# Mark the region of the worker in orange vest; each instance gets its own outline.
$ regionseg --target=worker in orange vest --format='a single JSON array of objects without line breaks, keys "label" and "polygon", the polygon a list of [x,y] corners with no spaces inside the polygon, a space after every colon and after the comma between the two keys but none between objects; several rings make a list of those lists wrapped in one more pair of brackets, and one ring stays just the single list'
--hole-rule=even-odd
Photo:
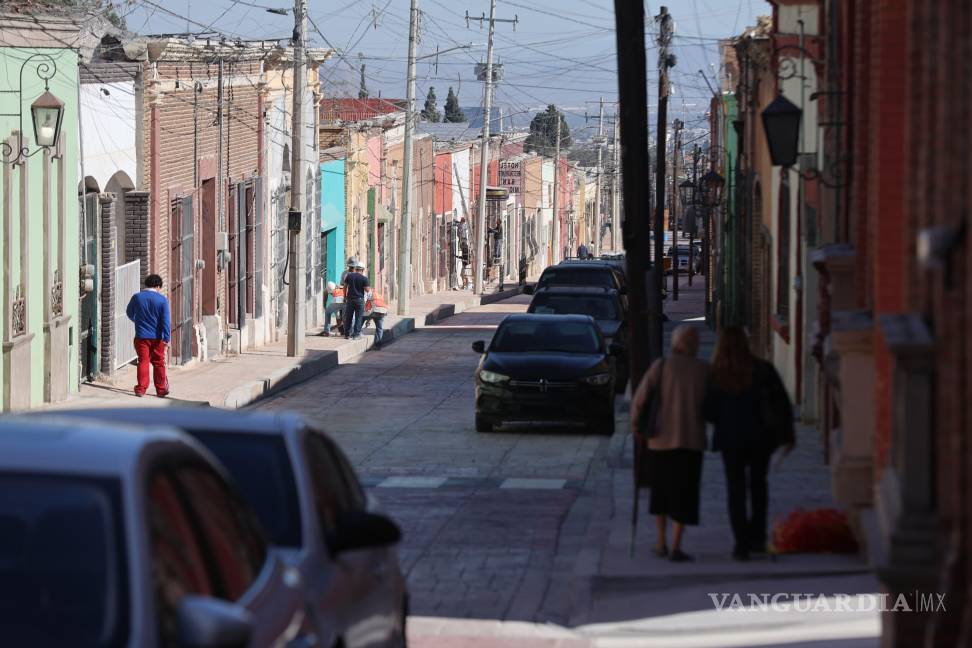
[{"label": "worker in orange vest", "polygon": [[383,320],[388,311],[386,302],[376,290],[372,288],[366,293],[365,302],[365,319],[371,319],[375,325],[375,335],[373,349],[378,350],[381,348],[383,336]]},{"label": "worker in orange vest", "polygon": [[334,313],[340,314],[345,307],[345,294],[343,286],[337,286],[332,280],[327,283],[327,290],[325,294],[325,318],[323,331],[321,333],[322,336],[330,336],[331,323],[330,325],[331,318]]}]

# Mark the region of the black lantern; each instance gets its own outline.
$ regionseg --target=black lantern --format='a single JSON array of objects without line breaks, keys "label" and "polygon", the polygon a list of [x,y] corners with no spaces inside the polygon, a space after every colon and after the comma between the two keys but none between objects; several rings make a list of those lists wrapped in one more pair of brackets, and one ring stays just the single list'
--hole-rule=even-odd
[{"label": "black lantern", "polygon": [[695,198],[696,188],[694,183],[690,179],[686,179],[678,185],[682,205],[686,207],[695,204]]},{"label": "black lantern", "polygon": [[709,207],[715,207],[720,203],[721,197],[721,192],[725,184],[725,180],[719,173],[714,170],[709,170],[700,180],[701,189],[704,203]]},{"label": "black lantern", "polygon": [[40,147],[53,147],[57,144],[64,112],[64,103],[49,91],[46,91],[31,104],[31,110],[36,142]]},{"label": "black lantern", "polygon": [[798,145],[802,113],[801,109],[782,95],[778,95],[774,101],[762,111],[762,117],[764,129],[770,152],[772,163],[779,166],[788,167],[796,163],[798,152]]}]

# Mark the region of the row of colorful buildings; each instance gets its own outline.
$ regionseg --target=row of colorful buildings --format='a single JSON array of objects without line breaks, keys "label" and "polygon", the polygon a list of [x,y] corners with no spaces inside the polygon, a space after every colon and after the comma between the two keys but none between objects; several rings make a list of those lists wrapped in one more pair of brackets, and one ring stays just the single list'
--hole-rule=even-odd
[{"label": "row of colorful buildings", "polygon": [[[4,137],[1,195],[3,258],[0,274],[4,308],[0,324],[2,412],[63,400],[84,381],[110,378],[134,358],[132,326],[123,311],[149,272],[162,275],[172,314],[171,363],[203,362],[283,339],[287,325],[288,218],[292,183],[303,183],[302,217],[305,324],[310,329],[321,324],[326,281],[338,280],[348,258],[357,257],[390,301],[400,296],[402,163],[405,116],[401,100],[326,99],[318,70],[331,51],[310,50],[303,98],[305,131],[297,169],[292,168],[293,51],[276,41],[229,41],[219,36],[136,36],[119,31],[95,12],[19,13],[14,4],[0,13],[0,128]],[[593,179],[586,171],[523,151],[521,135],[496,136],[489,146],[485,267],[492,283],[518,281],[593,236]],[[467,123],[448,133],[427,132],[422,123],[414,140],[410,292],[415,295],[464,286],[463,249],[475,241],[481,142]],[[37,103],[50,95],[59,104],[57,145],[44,146],[32,124]],[[558,172],[560,241],[553,243],[554,174]]]},{"label": "row of colorful buildings", "polygon": [[885,590],[893,595],[943,593],[946,607],[936,611],[884,615],[883,646],[956,646],[972,642],[972,525],[972,503],[967,488],[972,470],[970,328],[972,321],[972,272],[969,265],[970,145],[969,4],[961,0],[883,2],[878,0],[771,0],[773,15],[721,44],[724,75],[722,93],[711,101],[711,131],[715,165],[726,180],[725,201],[716,219],[719,282],[714,282],[714,319],[748,326],[755,351],[778,367],[806,423],[815,425],[824,439],[835,498],[849,511],[854,530]]}]

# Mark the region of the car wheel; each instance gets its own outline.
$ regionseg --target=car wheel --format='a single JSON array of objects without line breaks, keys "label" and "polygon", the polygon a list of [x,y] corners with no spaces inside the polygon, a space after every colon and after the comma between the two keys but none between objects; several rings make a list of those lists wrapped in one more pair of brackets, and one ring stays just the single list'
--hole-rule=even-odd
[{"label": "car wheel", "polygon": [[475,427],[477,432],[482,433],[490,433],[494,431],[494,424],[487,418],[477,413],[475,416]]},{"label": "car wheel", "polygon": [[615,426],[615,418],[613,410],[610,413],[603,416],[597,421],[593,422],[591,426],[593,431],[598,434],[606,436],[610,436],[614,434]]}]

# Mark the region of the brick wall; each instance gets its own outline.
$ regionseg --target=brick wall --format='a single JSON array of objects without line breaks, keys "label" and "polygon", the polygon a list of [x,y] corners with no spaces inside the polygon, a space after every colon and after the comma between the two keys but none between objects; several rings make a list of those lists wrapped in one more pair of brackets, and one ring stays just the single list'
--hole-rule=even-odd
[{"label": "brick wall", "polygon": [[[867,139],[867,240],[868,282],[866,302],[873,308],[876,321],[880,314],[902,312],[904,305],[902,261],[907,251],[904,236],[905,225],[904,204],[905,169],[904,156],[906,104],[902,100],[888,101],[889,97],[902,98],[905,94],[905,77],[900,71],[905,67],[907,54],[906,33],[906,6],[899,2],[884,0],[872,4],[870,26],[870,78],[868,84],[868,126],[863,130]],[[880,468],[886,463],[891,434],[892,382],[891,354],[879,339],[875,346],[875,414],[874,446],[875,476],[880,479]]]},{"label": "brick wall", "polygon": [[[972,424],[967,408],[972,394],[972,364],[969,359],[969,332],[972,325],[972,285],[969,259],[972,228],[968,228],[962,241],[949,257],[950,265],[936,270],[918,269],[910,279],[911,307],[921,312],[931,326],[936,340],[936,398],[933,422],[939,451],[935,465],[940,497],[937,513],[941,526],[942,570],[939,586],[949,594],[949,611],[935,620],[932,641],[935,646],[968,645],[972,638],[972,602],[969,598],[969,585],[972,581],[972,498],[968,495],[972,466],[972,440],[968,437]],[[972,13],[967,0],[942,0],[933,4],[912,0],[908,26],[910,45],[909,55],[919,59],[921,67],[909,79],[909,112],[913,121],[915,147],[908,151],[909,168],[919,170],[909,188],[913,197],[908,204],[914,211],[909,223],[919,227],[956,225],[963,216],[967,219],[972,197],[969,185],[972,173],[969,155],[971,138],[969,103],[972,99],[969,32]]]},{"label": "brick wall", "polygon": [[[219,69],[218,63],[190,62],[158,62],[156,66],[160,87],[163,91],[158,106],[158,170],[157,187],[152,184],[151,165],[146,165],[144,183],[157,193],[157,213],[152,215],[152,234],[151,247],[154,270],[164,276],[166,286],[171,284],[170,268],[175,266],[169,259],[171,248],[170,202],[181,196],[193,196],[194,259],[201,258],[202,230],[200,185],[204,178],[198,172],[201,159],[216,157],[219,147],[219,98],[217,84]],[[241,181],[259,173],[258,160],[262,143],[259,137],[258,91],[257,84],[260,73],[260,62],[241,62],[225,61],[223,65],[223,176],[227,181],[223,188],[224,203],[222,227],[216,224],[218,231],[225,231],[229,224],[229,183]],[[226,317],[228,273],[222,272],[217,282],[217,298],[220,316]],[[152,155],[150,103],[146,107],[145,141],[146,159]],[[194,287],[194,312],[198,321],[202,304],[202,284],[197,280]]]},{"label": "brick wall", "polygon": [[115,347],[114,310],[116,296],[115,273],[117,254],[115,246],[117,241],[116,216],[115,212],[116,202],[114,193],[100,194],[100,221],[101,255],[99,276],[101,313],[100,312],[99,361],[101,373],[110,376],[114,371],[114,351]]},{"label": "brick wall", "polygon": [[124,226],[126,230],[124,258],[126,264],[140,258],[140,278],[142,285],[149,272],[149,191],[128,191],[125,197],[125,203]]}]

